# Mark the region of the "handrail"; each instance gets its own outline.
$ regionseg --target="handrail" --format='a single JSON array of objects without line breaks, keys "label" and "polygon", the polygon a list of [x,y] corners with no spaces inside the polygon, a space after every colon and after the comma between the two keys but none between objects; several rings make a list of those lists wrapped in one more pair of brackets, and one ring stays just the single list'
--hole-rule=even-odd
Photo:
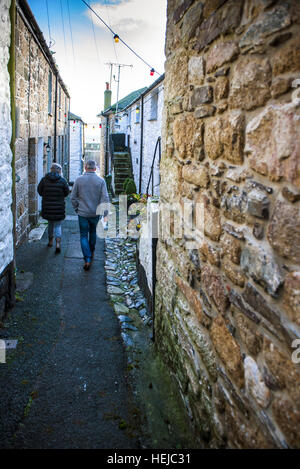
[{"label": "handrail", "polygon": [[148,194],[148,192],[150,184],[151,178],[152,180],[152,194],[150,195],[153,195],[154,185],[154,180],[153,175],[154,167],[156,156],[157,148],[159,148],[159,163],[160,165],[161,157],[161,137],[158,137],[155,147],[152,163],[150,173],[146,191],[146,194]]}]

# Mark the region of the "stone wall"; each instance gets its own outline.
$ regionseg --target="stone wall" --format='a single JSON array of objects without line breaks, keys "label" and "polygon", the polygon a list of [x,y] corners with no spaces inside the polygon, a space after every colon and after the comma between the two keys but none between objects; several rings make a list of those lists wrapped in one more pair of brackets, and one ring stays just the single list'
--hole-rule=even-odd
[{"label": "stone wall", "polygon": [[[16,231],[18,244],[25,238],[32,223],[36,223],[39,209],[37,191],[37,185],[41,176],[49,170],[54,154],[55,85],[55,71],[47,59],[47,51],[35,38],[32,33],[25,12],[18,10],[16,17],[16,147],[16,172],[20,179],[16,186],[16,206],[17,218]],[[69,98],[65,92],[59,76],[57,92],[57,162],[64,165],[66,154],[68,147],[67,117],[69,109]],[[48,107],[48,91],[49,83],[51,83],[52,90],[51,111]],[[51,147],[47,152],[46,144]],[[51,78],[48,77],[51,70]]]},{"label": "stone wall", "polygon": [[299,264],[300,246],[300,96],[295,80],[300,78],[300,5],[298,1],[243,0],[169,0],[167,17],[165,95],[161,197],[162,213],[166,203],[177,202],[181,208],[184,202],[200,206],[199,215],[193,218],[194,225],[184,224],[184,237],[161,236],[158,245],[155,325],[157,345],[177,380],[190,417],[202,442],[209,447],[253,448],[300,447],[300,379],[299,360],[300,314],[299,306],[300,276]]},{"label": "stone wall", "polygon": [[10,40],[11,40],[11,27],[9,9],[11,4],[10,0],[3,0],[0,5],[0,16],[1,20],[0,39],[0,320],[11,298],[11,290],[13,278],[13,259],[14,255],[13,248],[13,219],[11,207],[12,203],[12,154],[10,146],[12,133],[10,93],[10,78],[8,69]]}]

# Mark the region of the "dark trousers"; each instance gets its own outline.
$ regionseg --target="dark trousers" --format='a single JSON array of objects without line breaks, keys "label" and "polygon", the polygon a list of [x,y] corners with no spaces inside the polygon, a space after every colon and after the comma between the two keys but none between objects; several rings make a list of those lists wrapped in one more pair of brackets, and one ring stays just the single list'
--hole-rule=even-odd
[{"label": "dark trousers", "polygon": [[94,252],[96,243],[96,230],[99,219],[99,216],[91,217],[85,217],[78,215],[80,232],[80,237],[81,247],[85,261],[87,262],[91,262],[92,253]]}]

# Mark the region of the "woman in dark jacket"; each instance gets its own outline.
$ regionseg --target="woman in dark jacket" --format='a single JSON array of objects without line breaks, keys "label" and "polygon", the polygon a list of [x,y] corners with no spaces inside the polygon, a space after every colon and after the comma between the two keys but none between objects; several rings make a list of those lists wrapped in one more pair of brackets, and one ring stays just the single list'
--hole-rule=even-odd
[{"label": "woman in dark jacket", "polygon": [[69,187],[67,182],[61,175],[62,169],[60,165],[54,162],[51,167],[51,171],[42,178],[37,189],[40,196],[42,196],[42,209],[41,216],[48,221],[48,235],[49,239],[48,246],[53,247],[53,238],[55,235],[56,241],[56,253],[60,253],[61,249],[60,245],[61,241],[61,222],[65,217],[65,198],[69,193]]}]

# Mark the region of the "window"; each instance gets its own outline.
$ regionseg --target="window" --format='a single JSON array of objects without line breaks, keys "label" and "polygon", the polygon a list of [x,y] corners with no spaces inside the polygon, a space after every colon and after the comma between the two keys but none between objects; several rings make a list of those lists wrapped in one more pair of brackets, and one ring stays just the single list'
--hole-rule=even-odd
[{"label": "window", "polygon": [[153,91],[151,95],[151,103],[150,116],[149,120],[157,120],[158,108],[158,89],[157,89]]},{"label": "window", "polygon": [[48,114],[52,114],[52,73],[53,72],[49,71],[48,82]]}]

